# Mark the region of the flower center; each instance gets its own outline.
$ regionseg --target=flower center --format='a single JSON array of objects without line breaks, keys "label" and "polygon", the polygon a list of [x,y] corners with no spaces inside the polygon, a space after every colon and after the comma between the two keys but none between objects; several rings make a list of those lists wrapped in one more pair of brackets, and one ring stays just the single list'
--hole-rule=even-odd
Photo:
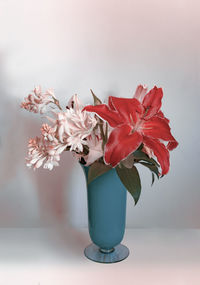
[{"label": "flower center", "polygon": [[136,112],[137,120],[136,118],[136,122],[135,124],[132,116],[130,113],[130,118],[132,130],[131,133],[133,133],[139,129],[143,123],[143,119],[142,118],[144,117],[140,118],[138,117],[141,116],[137,113]]}]

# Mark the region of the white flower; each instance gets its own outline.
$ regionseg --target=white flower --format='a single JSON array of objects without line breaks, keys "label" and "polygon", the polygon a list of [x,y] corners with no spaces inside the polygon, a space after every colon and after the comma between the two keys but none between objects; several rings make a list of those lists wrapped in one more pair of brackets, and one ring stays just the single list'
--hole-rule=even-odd
[{"label": "white flower", "polygon": [[89,148],[89,151],[88,155],[83,157],[85,161],[87,166],[92,164],[92,163],[98,159],[103,156],[103,152],[102,145],[103,142],[101,138],[100,140],[100,137],[96,135],[92,135],[87,138],[87,144]]},{"label": "white flower", "polygon": [[75,110],[76,111],[81,111],[84,107],[82,103],[78,98],[77,94],[75,94],[75,96],[74,94],[68,102],[68,104],[66,108],[69,109],[70,109],[70,108]]},{"label": "white flower", "polygon": [[55,138],[55,129],[54,129],[47,124],[43,124],[41,129],[42,135],[43,136],[45,140],[53,141]]},{"label": "white flower", "polygon": [[58,104],[58,100],[56,100],[56,98],[54,94],[53,89],[49,89],[44,93],[43,94],[40,86],[36,86],[33,91],[34,94],[30,94],[24,99],[25,101],[21,103],[21,108],[23,108],[31,112],[44,114],[47,110],[47,105],[51,103]]},{"label": "white flower", "polygon": [[34,138],[36,139],[30,139],[28,145],[28,157],[26,158],[27,162],[27,165],[29,168],[33,166],[34,168],[35,169],[40,167],[45,159],[45,155],[44,148],[39,137]]},{"label": "white flower", "polygon": [[26,159],[27,161],[27,165],[29,168],[33,166],[34,170],[38,168],[44,164],[43,167],[52,170],[54,166],[58,166],[59,165],[58,161],[60,160],[60,154],[65,150],[67,146],[66,144],[62,144],[54,137],[53,136],[53,140],[44,139],[44,135],[42,138],[36,137],[35,139],[31,139],[29,140],[28,149],[28,155]]},{"label": "white flower", "polygon": [[67,145],[70,146],[70,151],[83,152],[83,145],[87,145],[87,142],[86,141],[82,139],[77,136],[69,136],[67,140]]},{"label": "white flower", "polygon": [[49,156],[45,163],[44,164],[43,168],[46,169],[52,170],[54,166],[59,166],[59,165],[58,161],[60,160],[60,156],[58,155],[54,155],[56,156]]},{"label": "white flower", "polygon": [[[65,111],[60,111],[58,112],[52,111],[54,118],[46,116],[46,117],[51,123],[51,125],[43,124],[41,128],[41,138],[37,137],[34,139],[30,139],[28,146],[27,166],[35,169],[42,166],[47,169],[52,170],[54,166],[59,166],[60,155],[63,151],[68,150],[72,151],[76,155],[82,155],[86,161],[87,165],[92,163],[99,158],[103,156],[101,135],[98,128],[95,128],[98,121],[92,113],[83,110],[83,105],[78,99],[77,95],[74,95],[69,101],[68,105]],[[60,108],[58,101],[54,96],[53,90],[49,89],[43,94],[39,86],[34,89],[34,95],[30,94],[24,103],[22,103],[23,107],[24,108],[30,111],[37,112],[43,112],[45,106],[51,102],[56,104]],[[89,153],[86,155],[85,149],[89,149]]]},{"label": "white flower", "polygon": [[57,135],[61,143],[66,143],[70,147],[70,151],[74,151],[81,152],[83,151],[83,145],[86,145],[87,143],[85,140],[92,132],[98,121],[94,117],[94,115],[86,111],[82,111],[83,106],[75,94],[69,101],[66,111],[59,112],[54,114],[56,117],[54,121],[55,123],[54,128],[56,128]]},{"label": "white flower", "polygon": [[91,114],[86,111],[79,111],[81,110],[76,111],[73,109],[68,109],[66,112],[67,123],[65,124],[64,129],[65,127],[65,132],[70,136],[79,136],[83,139],[85,138],[92,133],[93,130],[97,123],[96,119]]}]

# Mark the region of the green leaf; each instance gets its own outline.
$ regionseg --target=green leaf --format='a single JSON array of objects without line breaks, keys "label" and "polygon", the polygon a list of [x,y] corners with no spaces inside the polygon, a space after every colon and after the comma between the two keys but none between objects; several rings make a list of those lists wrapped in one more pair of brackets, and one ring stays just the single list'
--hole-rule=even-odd
[{"label": "green leaf", "polygon": [[159,172],[158,167],[149,163],[143,162],[140,161],[139,163],[150,169],[153,173],[155,173],[158,179],[159,179]]},{"label": "green leaf", "polygon": [[131,154],[130,155],[125,158],[127,159],[122,160],[120,163],[120,165],[122,165],[126,167],[127,168],[132,168],[134,163],[134,156],[135,155]]},{"label": "green leaf", "polygon": [[103,174],[112,169],[113,168],[109,166],[104,164],[104,163],[99,162],[95,162],[89,167],[88,176],[88,182],[87,180],[88,184],[89,184],[98,177]]},{"label": "green leaf", "polygon": [[157,166],[157,167],[161,167],[160,166],[157,162],[157,161],[152,158],[148,158],[147,161]]},{"label": "green leaf", "polygon": [[151,186],[152,186],[155,180],[155,176],[153,172],[152,173],[152,182]]},{"label": "green leaf", "polygon": [[142,150],[143,147],[143,143],[141,143],[137,150]]},{"label": "green leaf", "polygon": [[153,158],[149,158],[148,155],[140,150],[136,150],[133,154],[135,159],[139,160],[143,160],[153,164],[157,166],[157,167],[161,167],[160,166]]},{"label": "green leaf", "polygon": [[135,206],[136,205],[139,199],[141,192],[141,184],[139,174],[136,167],[134,166],[130,169],[127,168],[121,165],[121,167],[117,166],[116,169],[118,175],[121,181],[126,188],[132,196],[135,202]]},{"label": "green leaf", "polygon": [[101,100],[96,96],[92,90],[92,89],[89,90],[91,91],[94,101],[94,105],[97,105],[102,104]]},{"label": "green leaf", "polygon": [[133,152],[134,157],[140,159],[148,157],[147,156],[145,153],[140,150],[135,150],[137,151]]}]

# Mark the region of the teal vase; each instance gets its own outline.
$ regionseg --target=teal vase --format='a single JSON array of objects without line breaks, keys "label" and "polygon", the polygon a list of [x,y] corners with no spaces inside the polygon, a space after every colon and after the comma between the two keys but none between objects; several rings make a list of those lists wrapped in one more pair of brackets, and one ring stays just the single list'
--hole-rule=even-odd
[{"label": "teal vase", "polygon": [[[126,219],[126,210],[127,190],[121,182],[114,168],[98,177],[89,184],[87,183],[88,218],[88,224],[90,237],[93,243],[87,247],[84,252],[87,258],[91,259],[91,260],[103,263],[112,263],[120,261],[124,259],[129,255],[129,251],[127,247],[121,244],[120,244],[124,236]],[[83,167],[87,182],[89,167],[84,166]]]}]

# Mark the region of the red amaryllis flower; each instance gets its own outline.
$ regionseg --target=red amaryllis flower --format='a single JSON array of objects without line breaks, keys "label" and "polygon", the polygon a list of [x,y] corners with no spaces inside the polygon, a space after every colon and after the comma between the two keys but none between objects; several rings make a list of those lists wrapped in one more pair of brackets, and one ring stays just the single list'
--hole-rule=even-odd
[{"label": "red amaryllis flower", "polygon": [[[120,98],[109,96],[108,105],[104,104],[93,106],[86,106],[84,110],[95,113],[108,122],[113,129],[105,146],[105,164],[111,164],[113,168],[122,160],[123,160],[130,154],[136,150],[142,143],[153,152],[161,166],[162,170],[162,175],[166,174],[169,170],[169,151],[175,148],[178,144],[177,142],[170,132],[169,121],[160,110],[163,93],[162,89],[155,87],[146,94],[147,88],[141,85],[139,85],[136,90],[134,98]],[[168,142],[167,146],[161,141],[165,141]]]}]

